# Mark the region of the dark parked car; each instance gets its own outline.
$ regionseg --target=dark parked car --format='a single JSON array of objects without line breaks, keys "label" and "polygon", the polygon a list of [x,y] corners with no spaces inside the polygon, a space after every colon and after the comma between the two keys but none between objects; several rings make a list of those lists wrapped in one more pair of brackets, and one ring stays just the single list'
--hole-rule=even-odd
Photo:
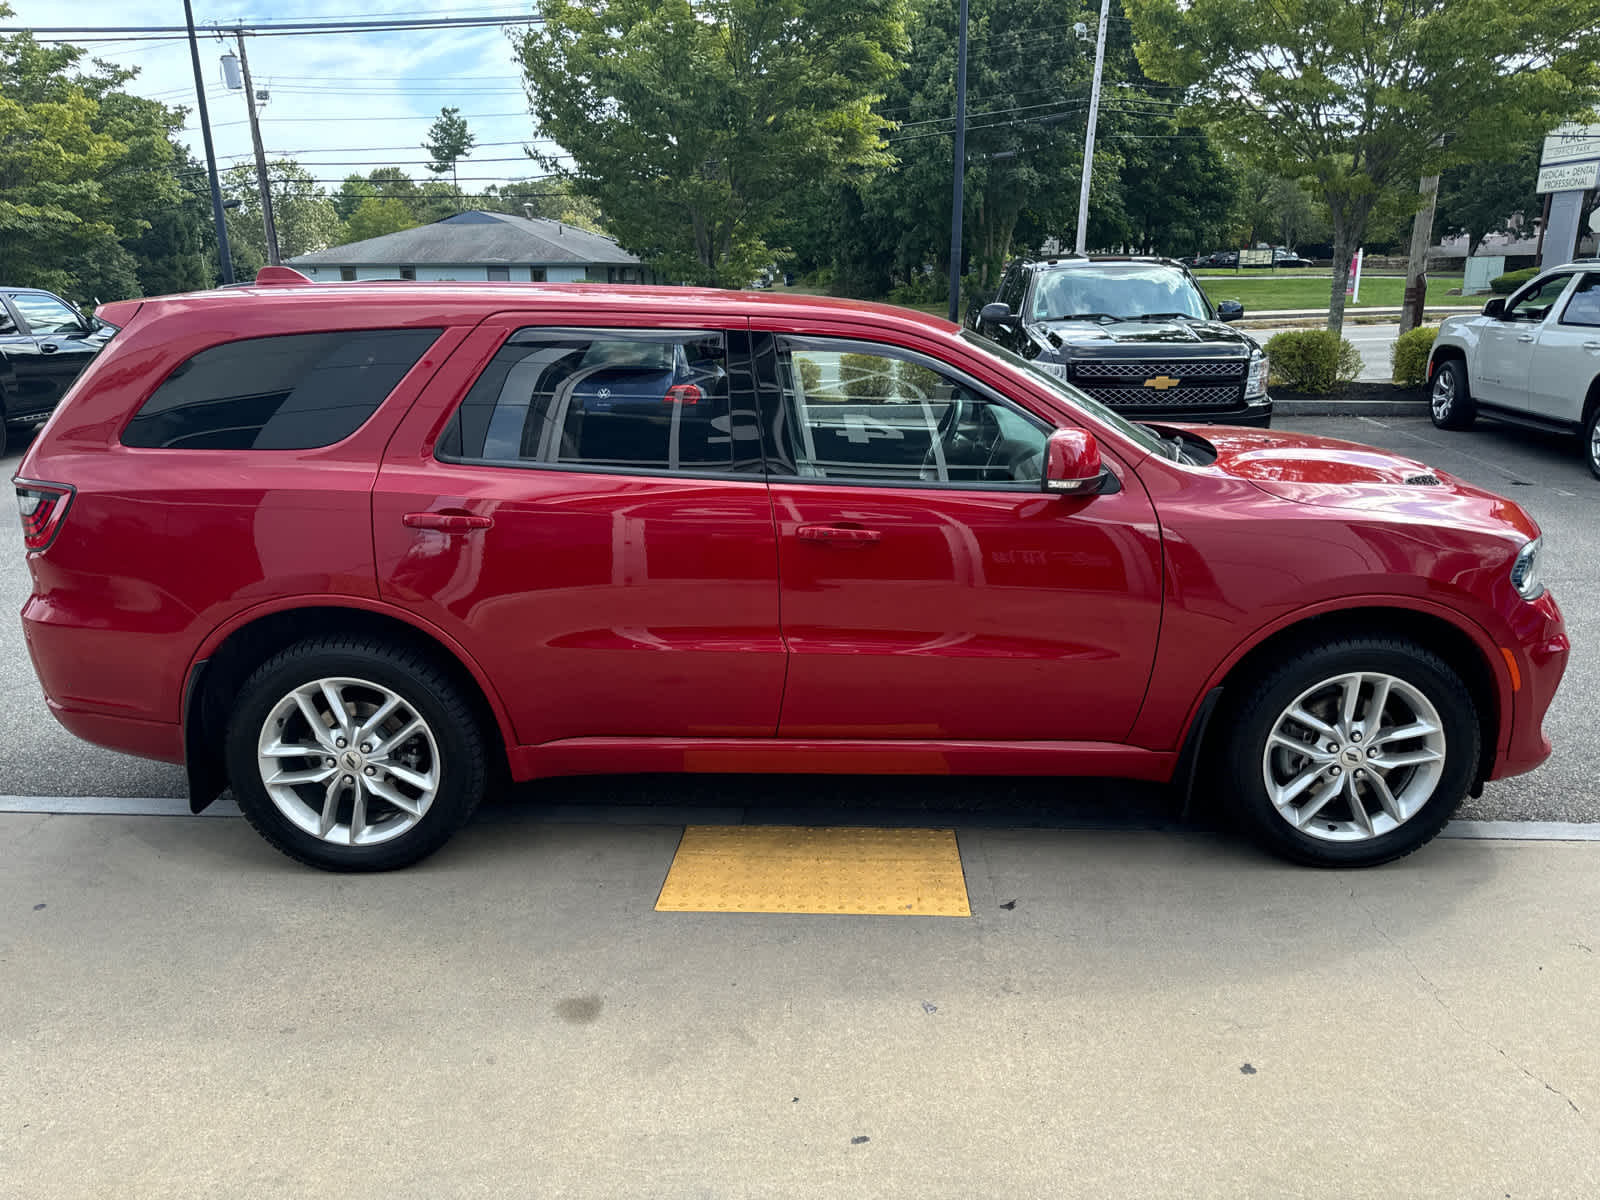
[{"label": "dark parked car", "polygon": [[1190,272],[1175,260],[1148,258],[1069,258],[1014,262],[1004,274],[997,299],[978,311],[974,329],[1128,417],[1269,426],[1273,406],[1267,391],[1268,366],[1263,350],[1253,338],[1224,324],[1243,315],[1242,304],[1226,300],[1214,309]]},{"label": "dark parked car", "polygon": [[114,331],[112,327],[87,316],[58,296],[38,289],[0,288],[0,455],[6,451],[8,425],[38,424],[46,419],[81,372]]},{"label": "dark parked car", "polygon": [[[94,743],[187,766],[196,811],[227,786],[264,837],[301,861],[348,871],[397,867],[437,849],[503,782],[581,773],[746,772],[1117,775],[1213,791],[1256,838],[1293,860],[1346,867],[1387,861],[1422,845],[1482,782],[1534,769],[1551,751],[1540,727],[1570,652],[1559,610],[1540,578],[1538,526],[1515,504],[1407,458],[1312,435],[1132,423],[983,337],[911,310],[768,293],[534,284],[319,286],[282,267],[267,286],[110,306],[121,332],[26,454],[15,480],[32,589],[21,622],[48,705],[64,726]],[[1152,322],[1184,346],[1192,321]]]}]

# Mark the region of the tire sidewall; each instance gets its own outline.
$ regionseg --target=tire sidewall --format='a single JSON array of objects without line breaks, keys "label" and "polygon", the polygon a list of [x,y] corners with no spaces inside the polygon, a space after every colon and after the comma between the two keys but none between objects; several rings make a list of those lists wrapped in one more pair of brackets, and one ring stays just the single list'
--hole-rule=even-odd
[{"label": "tire sidewall", "polygon": [[1430,389],[1429,402],[1430,417],[1435,426],[1444,429],[1458,428],[1462,422],[1465,399],[1464,374],[1461,366],[1456,359],[1452,358],[1439,363],[1435,373],[1435,388],[1441,376],[1448,382],[1448,395],[1443,413],[1438,412]]},{"label": "tire sidewall", "polygon": [[[1387,639],[1355,639],[1299,654],[1262,683],[1235,713],[1237,731],[1223,754],[1234,814],[1247,831],[1269,849],[1300,863],[1331,867],[1376,865],[1408,854],[1435,836],[1452,815],[1474,780],[1480,752],[1480,731],[1476,711],[1465,685],[1443,660],[1417,646]],[[1439,713],[1445,736],[1445,765],[1440,779],[1422,809],[1397,828],[1381,836],[1357,843],[1320,840],[1292,827],[1274,808],[1263,780],[1262,763],[1267,738],[1281,715],[1304,690],[1335,676],[1356,671],[1382,672],[1404,680],[1423,692]]]},{"label": "tire sidewall", "polygon": [[[287,649],[260,667],[241,688],[225,734],[225,753],[233,794],[252,825],[271,843],[297,860],[326,869],[346,871],[378,871],[409,865],[436,850],[469,818],[484,790],[486,771],[482,736],[455,686],[432,666],[403,652],[354,645],[311,642]],[[356,847],[332,845],[301,830],[278,810],[260,777],[257,748],[261,730],[273,708],[296,687],[324,677],[344,677],[373,682],[398,694],[427,722],[439,753],[440,785],[426,814],[410,830],[385,843]]]},{"label": "tire sidewall", "polygon": [[1596,478],[1600,478],[1600,446],[1596,446],[1597,431],[1600,431],[1600,405],[1597,405],[1587,421],[1583,433],[1583,452],[1585,460],[1591,472]]}]

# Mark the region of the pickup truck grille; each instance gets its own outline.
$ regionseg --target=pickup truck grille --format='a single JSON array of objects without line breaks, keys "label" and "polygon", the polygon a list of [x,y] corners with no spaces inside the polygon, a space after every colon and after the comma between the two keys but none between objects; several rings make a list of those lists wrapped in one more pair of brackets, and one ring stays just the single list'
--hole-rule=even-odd
[{"label": "pickup truck grille", "polygon": [[[1071,381],[1099,401],[1115,409],[1227,409],[1241,406],[1248,363],[1242,359],[1204,359],[1200,360],[1093,360],[1073,362],[1071,366]],[[1148,382],[1160,380],[1159,386]]]}]

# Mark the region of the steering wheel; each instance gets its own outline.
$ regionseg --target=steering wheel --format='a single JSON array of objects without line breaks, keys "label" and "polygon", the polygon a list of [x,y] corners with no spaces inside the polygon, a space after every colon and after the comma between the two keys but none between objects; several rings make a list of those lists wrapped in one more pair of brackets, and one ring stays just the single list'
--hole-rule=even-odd
[{"label": "steering wheel", "polygon": [[[1004,440],[1002,429],[991,407],[986,404],[974,404],[958,389],[952,393],[947,410],[936,425],[937,449],[931,444],[925,456],[920,476],[926,480],[937,480],[941,454],[946,467],[978,468],[971,478],[988,481],[994,466],[996,455]],[[978,428],[974,433],[964,432],[962,427],[970,420],[977,422]],[[1007,468],[1006,477],[1011,477]]]}]

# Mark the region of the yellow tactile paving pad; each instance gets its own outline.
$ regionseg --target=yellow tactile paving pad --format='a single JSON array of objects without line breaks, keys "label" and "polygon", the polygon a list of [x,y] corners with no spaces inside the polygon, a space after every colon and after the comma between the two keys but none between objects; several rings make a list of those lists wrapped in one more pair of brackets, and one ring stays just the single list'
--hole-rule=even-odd
[{"label": "yellow tactile paving pad", "polygon": [[657,901],[656,910],[694,912],[970,916],[970,906],[954,830],[833,827],[747,826],[687,826]]}]

